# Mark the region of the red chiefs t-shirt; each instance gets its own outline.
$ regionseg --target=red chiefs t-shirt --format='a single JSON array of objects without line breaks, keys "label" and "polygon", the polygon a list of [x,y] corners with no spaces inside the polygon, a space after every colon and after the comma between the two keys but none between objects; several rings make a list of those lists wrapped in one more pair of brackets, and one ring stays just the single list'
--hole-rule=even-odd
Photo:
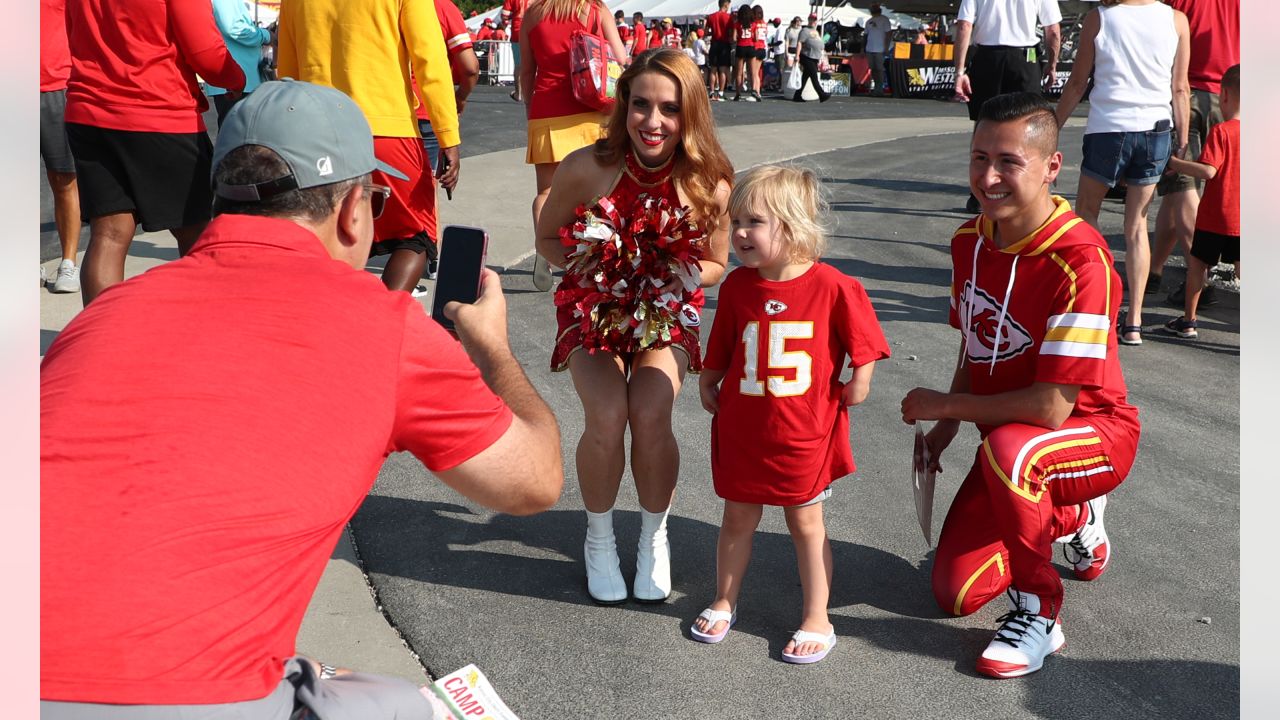
[{"label": "red chiefs t-shirt", "polygon": [[[1040,382],[1082,386],[1071,416],[1088,418],[1101,435],[1113,441],[1136,441],[1138,429],[1137,410],[1126,402],[1127,391],[1120,364],[1115,330],[1123,292],[1108,246],[1098,232],[1071,211],[1067,201],[1055,195],[1056,209],[1039,229],[1002,250],[994,245],[994,224],[983,214],[964,224],[953,236],[951,247],[953,270],[949,323],[963,333],[965,363],[972,394],[989,395],[1021,389]],[[978,425],[984,436],[994,428]]]},{"label": "red chiefs t-shirt", "polygon": [[718,42],[731,42],[734,22],[733,17],[730,13],[723,11],[719,11],[712,14],[707,17],[707,26],[711,34],[711,40]]},{"label": "red chiefs t-shirt", "polygon": [[40,15],[41,38],[40,43],[40,92],[47,92],[65,89],[70,72],[71,60],[64,13],[66,0],[41,0]]},{"label": "red chiefs t-shirt", "polygon": [[719,391],[719,410],[712,420],[712,472],[717,495],[738,502],[785,506],[806,503],[835,480],[856,470],[850,445],[848,412],[841,399],[843,386],[839,379],[847,357],[851,368],[888,357],[891,353],[862,284],[828,265],[816,262],[804,275],[786,282],[765,281],[753,268],[739,268],[728,275],[720,290],[703,367],[726,371]]},{"label": "red chiefs t-shirt", "polygon": [[[452,64],[453,56],[473,46],[473,42],[460,11],[451,0],[435,0],[435,8],[445,40],[448,55]],[[417,105],[416,110],[417,117],[421,120],[429,120],[429,115],[425,104],[421,98],[421,91],[415,79],[413,83],[413,88]],[[458,83],[457,71],[453,68],[454,84]]]},{"label": "red chiefs t-shirt", "polygon": [[765,22],[759,21],[752,24],[754,35],[754,47],[757,49],[765,49],[767,45],[767,38],[768,28]]},{"label": "red chiefs t-shirt", "polygon": [[1240,0],[1170,0],[1169,5],[1186,14],[1191,35],[1188,80],[1192,88],[1203,90],[1215,94],[1219,93],[1221,77],[1229,67],[1240,63],[1240,33],[1239,12]]},{"label": "red chiefs t-shirt", "polygon": [[735,21],[733,27],[733,32],[736,46],[740,48],[747,47],[754,48],[754,22],[750,25],[744,26]]},{"label": "red chiefs t-shirt", "polygon": [[1237,118],[1220,123],[1211,129],[1198,162],[1214,166],[1217,171],[1214,177],[1206,183],[1196,220],[1196,229],[1231,236],[1241,235],[1240,208],[1240,120]]},{"label": "red chiefs t-shirt", "polygon": [[512,414],[486,385],[461,347],[407,293],[386,291],[377,277],[330,258],[314,234],[287,220],[226,215],[215,218],[188,255],[109,288],[67,326],[50,348],[41,365],[41,459],[40,698],[51,700],[116,704],[210,704],[261,699],[278,686],[305,611],[344,526],[365,498],[388,454],[408,450],[434,471],[450,469],[492,445],[511,426]]}]

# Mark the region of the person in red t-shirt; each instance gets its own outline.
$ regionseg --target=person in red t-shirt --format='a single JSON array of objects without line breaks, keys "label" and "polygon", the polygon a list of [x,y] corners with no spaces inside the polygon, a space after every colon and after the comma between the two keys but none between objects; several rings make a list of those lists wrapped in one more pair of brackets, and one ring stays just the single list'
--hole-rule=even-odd
[{"label": "person in red t-shirt", "polygon": [[296,632],[344,527],[367,495],[388,454],[409,451],[444,482],[482,506],[513,514],[539,513],[556,502],[564,480],[556,418],[526,378],[508,345],[505,303],[497,274],[485,270],[478,302],[447,306],[459,339],[449,336],[407,293],[389,292],[363,268],[390,189],[371,183],[371,171],[398,172],[376,159],[370,127],[354,100],[336,89],[295,81],[262,83],[222,124],[213,153],[216,216],[186,256],[115,286],[68,324],[41,361],[40,715],[49,718],[183,717],[196,712],[202,717],[281,718],[303,716],[369,719],[450,717],[432,694],[402,680],[330,668],[296,654]]},{"label": "person in red t-shirt", "polygon": [[[1191,87],[1190,116],[1187,147],[1181,150],[1174,148],[1174,155],[1181,159],[1197,160],[1211,128],[1223,120],[1219,105],[1219,80],[1228,68],[1240,63],[1240,0],[1167,0],[1168,4],[1186,15],[1191,34],[1190,58],[1187,74]],[[1166,174],[1157,185],[1157,194],[1161,199],[1156,221],[1147,292],[1155,292],[1160,289],[1164,265],[1177,246],[1189,258],[1200,199],[1197,189],[1198,180],[1183,174]],[[1178,288],[1169,294],[1169,303],[1179,307],[1183,305],[1183,288]],[[1214,303],[1211,286],[1204,291],[1201,302],[1207,305]]]},{"label": "person in red t-shirt", "polygon": [[1137,409],[1130,405],[1118,355],[1117,331],[1121,282],[1104,238],[1049,189],[1063,167],[1054,109],[1039,92],[1001,94],[984,102],[971,141],[969,169],[971,191],[981,201],[983,214],[959,227],[951,242],[952,271],[950,324],[961,332],[960,351],[948,392],[915,387],[901,402],[903,422],[938,420],[917,450],[916,468],[939,472],[941,456],[954,439],[962,422],[974,422],[982,438],[977,456],[948,511],[938,541],[932,573],[934,599],[946,614],[967,615],[1005,594],[1013,607],[976,665],[980,674],[1007,679],[1035,672],[1065,641],[1059,617],[1064,595],[1062,581],[1051,561],[1053,542],[1067,542],[1072,575],[1086,582],[1101,577],[1113,556],[1103,521],[1108,496],[1127,476],[1136,456],[1140,428]]},{"label": "person in red t-shirt", "polygon": [[634,39],[630,51],[630,56],[634,59],[650,47],[649,36],[649,32],[644,22],[643,14],[636,11],[633,15],[633,20],[631,28],[631,32]]},{"label": "person in red t-shirt", "polygon": [[719,0],[719,11],[708,16],[706,22],[710,35],[710,49],[707,65],[710,69],[710,85],[713,101],[724,102],[724,90],[728,83],[731,61],[733,16],[728,12],[731,0]]},{"label": "person in red t-shirt", "polygon": [[[64,117],[66,102],[66,89],[71,63],[64,17],[65,0],[41,0],[40,23],[41,31],[40,54],[41,69],[40,130],[40,151],[53,199],[54,216],[62,252],[62,258],[49,289],[54,293],[78,292],[80,287],[76,263],[81,224],[79,199],[74,160],[67,137]],[[41,284],[45,284],[45,272],[41,267]]]},{"label": "person in red t-shirt", "polygon": [[1240,115],[1241,107],[1240,84],[1240,65],[1234,65],[1225,72],[1220,82],[1220,104],[1223,121],[1212,128],[1198,161],[1186,161],[1172,156],[1169,169],[1206,182],[1204,195],[1199,204],[1193,242],[1188,258],[1187,278],[1184,295],[1184,315],[1165,324],[1165,328],[1182,338],[1197,338],[1197,310],[1208,270],[1222,261],[1235,264],[1235,277],[1240,278]]},{"label": "person in red t-shirt", "polygon": [[90,222],[90,239],[81,275],[83,303],[87,306],[100,292],[123,279],[125,259],[139,223],[145,231],[169,230],[177,241],[180,255],[185,255],[209,220],[212,195],[207,182],[212,147],[201,115],[209,106],[195,75],[237,94],[245,87],[245,75],[229,52],[216,25],[211,4],[171,0],[69,0],[65,13],[71,64],[67,85],[65,116],[68,137],[75,160],[82,216]]},{"label": "person in red t-shirt", "polygon": [[761,90],[763,86],[763,72],[764,62],[767,57],[767,48],[768,26],[764,18],[764,11],[762,6],[756,5],[752,7],[753,17],[752,27],[753,37],[753,61],[752,68],[753,96],[757,101],[761,100]]},{"label": "person in red t-shirt", "polygon": [[[749,81],[754,79],[754,71],[753,66],[755,51],[754,13],[750,5],[743,4],[737,12],[732,29],[735,45],[735,71],[734,80],[735,90],[734,101],[739,101],[745,88]],[[756,101],[755,96],[748,94],[747,101]]]},{"label": "person in red t-shirt", "polygon": [[[514,66],[514,75],[518,78],[520,73],[521,53],[518,41],[524,17],[529,0],[504,0],[500,17],[510,26],[510,33],[498,38],[496,32],[494,40],[505,40],[510,39]],[[519,82],[515,82],[515,87],[509,95],[517,102],[521,101]]]},{"label": "person in red t-shirt", "polygon": [[482,23],[480,30],[476,33],[476,42],[482,42],[492,40],[494,35],[494,24],[492,19],[486,18]]},{"label": "person in red t-shirt", "polygon": [[[890,350],[862,284],[819,260],[826,240],[819,219],[821,208],[820,182],[813,170],[766,165],[749,171],[733,189],[729,199],[733,249],[742,266],[729,274],[721,288],[699,384],[702,406],[712,414],[712,473],[716,493],[725,500],[717,554],[715,599],[694,622],[690,631],[694,640],[719,643],[734,623],[739,591],[750,558],[751,540],[766,505],[782,507],[796,550],[803,595],[802,623],[782,651],[783,661],[808,664],[823,659],[837,642],[827,611],[833,567],[823,517],[823,501],[830,497],[832,483],[856,470],[850,447],[848,409],[867,399],[876,361],[889,357]],[[839,381],[847,358],[853,374],[847,384]]]}]

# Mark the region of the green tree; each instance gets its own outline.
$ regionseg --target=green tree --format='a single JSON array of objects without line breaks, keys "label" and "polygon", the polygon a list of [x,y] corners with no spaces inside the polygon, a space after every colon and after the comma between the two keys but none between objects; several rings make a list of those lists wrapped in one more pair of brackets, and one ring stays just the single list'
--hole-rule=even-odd
[{"label": "green tree", "polygon": [[496,7],[500,7],[500,3],[494,3],[493,0],[453,0],[461,11],[464,18],[471,16],[472,11],[482,14]]}]

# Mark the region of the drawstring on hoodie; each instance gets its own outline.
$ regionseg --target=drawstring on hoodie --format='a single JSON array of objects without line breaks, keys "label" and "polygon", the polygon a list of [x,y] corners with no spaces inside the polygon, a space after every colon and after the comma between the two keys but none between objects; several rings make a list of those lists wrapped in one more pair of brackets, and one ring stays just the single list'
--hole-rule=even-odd
[{"label": "drawstring on hoodie", "polygon": [[[968,349],[971,345],[972,320],[974,309],[974,299],[977,288],[977,279],[978,257],[984,239],[980,232],[978,240],[974,246],[970,279],[970,285],[968,301],[966,305],[965,330],[965,342],[966,350],[962,357],[962,366],[968,357]],[[1008,314],[1008,306],[1016,275],[1016,269],[1019,257],[1015,254],[1011,268],[1008,282],[998,317],[989,364],[989,375],[993,374],[999,350],[1001,331]]]}]

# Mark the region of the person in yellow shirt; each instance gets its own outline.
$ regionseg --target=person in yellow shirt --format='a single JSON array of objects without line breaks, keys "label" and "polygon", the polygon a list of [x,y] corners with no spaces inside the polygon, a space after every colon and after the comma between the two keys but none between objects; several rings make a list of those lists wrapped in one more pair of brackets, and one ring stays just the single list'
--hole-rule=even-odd
[{"label": "person in yellow shirt", "polygon": [[376,154],[410,178],[404,181],[376,171],[374,182],[391,187],[391,195],[381,216],[375,220],[375,239],[371,255],[390,255],[381,279],[390,290],[414,291],[427,263],[427,243],[437,242],[437,219],[434,180],[418,132],[411,75],[417,78],[441,152],[434,176],[451,193],[459,178],[461,136],[447,51],[433,0],[284,0],[279,17],[278,75],[336,88],[351,96],[361,109],[373,130]]}]

